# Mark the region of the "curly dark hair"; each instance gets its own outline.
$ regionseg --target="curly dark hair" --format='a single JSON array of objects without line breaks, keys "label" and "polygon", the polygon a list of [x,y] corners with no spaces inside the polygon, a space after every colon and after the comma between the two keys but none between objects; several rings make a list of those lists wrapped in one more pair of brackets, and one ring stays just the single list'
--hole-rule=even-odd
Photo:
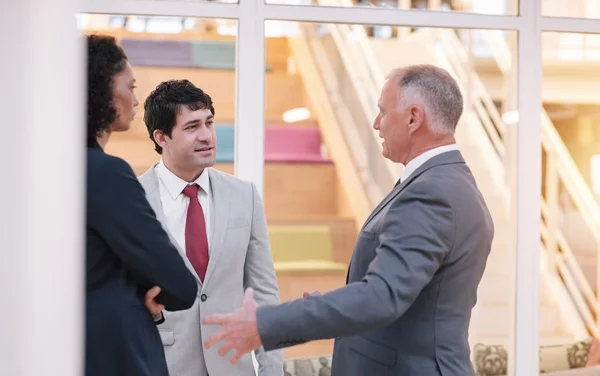
[{"label": "curly dark hair", "polygon": [[108,130],[110,125],[117,119],[117,112],[113,103],[113,77],[125,69],[127,61],[127,57],[124,51],[117,43],[115,38],[110,36],[96,35],[88,35],[87,40],[88,54],[87,73],[87,146],[92,147],[97,145],[97,137],[103,130]]},{"label": "curly dark hair", "polygon": [[144,121],[148,130],[150,139],[154,142],[157,153],[162,154],[162,147],[158,145],[154,139],[153,134],[155,130],[159,130],[170,138],[177,119],[177,115],[181,106],[185,106],[192,111],[203,109],[209,109],[214,116],[215,111],[211,97],[187,79],[180,80],[171,80],[165,81],[159,84],[146,99],[144,105]]}]

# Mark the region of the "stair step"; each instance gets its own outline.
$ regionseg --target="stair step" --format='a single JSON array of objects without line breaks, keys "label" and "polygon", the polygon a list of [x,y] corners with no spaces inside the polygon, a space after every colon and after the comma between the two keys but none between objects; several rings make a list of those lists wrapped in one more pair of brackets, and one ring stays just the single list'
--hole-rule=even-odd
[{"label": "stair step", "polygon": [[316,217],[303,219],[291,218],[278,220],[269,218],[268,225],[296,225],[301,224],[324,225],[328,226],[331,232],[333,251],[333,261],[345,263],[349,263],[354,247],[357,234],[357,227],[355,219],[351,217],[329,216]]}]

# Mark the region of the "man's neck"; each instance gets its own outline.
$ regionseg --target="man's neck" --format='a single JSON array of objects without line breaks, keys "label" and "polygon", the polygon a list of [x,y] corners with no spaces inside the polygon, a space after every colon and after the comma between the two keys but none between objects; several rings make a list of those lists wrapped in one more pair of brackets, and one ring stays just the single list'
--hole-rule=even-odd
[{"label": "man's neck", "polygon": [[170,171],[178,177],[183,180],[189,183],[196,181],[204,171],[206,169],[202,168],[201,170],[189,171],[185,171],[184,169],[178,168],[178,166],[167,159],[163,158],[163,162],[165,166]]},{"label": "man's neck", "polygon": [[457,143],[453,135],[445,135],[435,140],[435,142],[431,142],[426,144],[420,145],[416,145],[409,153],[404,164],[405,166],[411,161],[426,152],[433,149],[443,146],[451,145]]}]

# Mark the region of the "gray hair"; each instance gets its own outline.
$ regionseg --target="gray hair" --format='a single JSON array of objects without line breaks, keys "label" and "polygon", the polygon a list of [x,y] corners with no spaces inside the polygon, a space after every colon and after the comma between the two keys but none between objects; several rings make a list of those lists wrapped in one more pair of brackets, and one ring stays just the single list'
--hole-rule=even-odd
[{"label": "gray hair", "polygon": [[430,120],[429,125],[431,130],[436,133],[443,134],[454,133],[463,110],[463,97],[457,83],[451,75],[444,69],[431,65],[413,65],[394,69],[388,76],[388,78],[396,77],[399,78],[398,86],[402,94],[401,103],[404,104],[409,100],[416,97],[421,100],[425,111]]}]

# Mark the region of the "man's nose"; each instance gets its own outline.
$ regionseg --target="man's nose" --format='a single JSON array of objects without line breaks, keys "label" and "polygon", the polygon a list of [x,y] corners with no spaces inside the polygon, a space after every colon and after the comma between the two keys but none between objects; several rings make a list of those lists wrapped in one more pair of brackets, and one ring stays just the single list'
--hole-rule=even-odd
[{"label": "man's nose", "polygon": [[204,126],[203,126],[199,128],[199,129],[197,137],[199,141],[208,142],[210,142],[212,139],[211,133],[209,129]]}]

